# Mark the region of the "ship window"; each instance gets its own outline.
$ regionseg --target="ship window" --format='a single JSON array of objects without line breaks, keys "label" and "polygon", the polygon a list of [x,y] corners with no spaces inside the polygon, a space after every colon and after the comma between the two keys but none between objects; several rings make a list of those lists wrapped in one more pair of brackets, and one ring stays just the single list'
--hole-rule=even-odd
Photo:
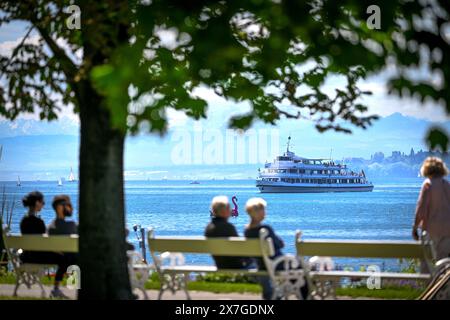
[{"label": "ship window", "polygon": [[300,169],[299,172],[299,173],[304,174],[305,172],[305,170],[304,169]]},{"label": "ship window", "polygon": [[296,179],[296,182],[299,183],[300,183],[300,179]]},{"label": "ship window", "polygon": [[296,169],[289,169],[289,173],[296,173],[299,171]]}]

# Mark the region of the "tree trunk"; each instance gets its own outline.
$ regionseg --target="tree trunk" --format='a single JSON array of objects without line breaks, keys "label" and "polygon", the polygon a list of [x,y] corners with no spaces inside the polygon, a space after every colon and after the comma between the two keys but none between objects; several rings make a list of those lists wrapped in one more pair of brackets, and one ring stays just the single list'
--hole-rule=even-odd
[{"label": "tree trunk", "polygon": [[125,239],[125,228],[123,162],[123,155],[125,134],[119,130],[111,128],[110,111],[103,107],[105,103],[103,98],[98,95],[90,85],[86,82],[82,95],[84,100],[80,109],[81,134],[79,171],[80,175],[79,194],[79,264],[81,271],[81,288],[78,293],[78,299],[133,299],[128,275]]}]

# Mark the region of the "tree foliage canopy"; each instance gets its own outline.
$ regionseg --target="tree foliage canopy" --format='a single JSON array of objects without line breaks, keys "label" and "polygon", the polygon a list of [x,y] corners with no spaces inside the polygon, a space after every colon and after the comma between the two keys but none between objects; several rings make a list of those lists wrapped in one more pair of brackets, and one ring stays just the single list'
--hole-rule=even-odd
[{"label": "tree foliage canopy", "polygon": [[[84,82],[92,84],[106,99],[105,107],[111,108],[113,124],[123,130],[137,132],[144,121],[151,131],[163,133],[167,127],[167,107],[179,110],[196,119],[206,116],[207,102],[194,94],[196,87],[207,87],[228,100],[249,103],[251,110],[230,119],[231,127],[247,128],[257,119],[273,124],[282,117],[312,119],[320,131],[332,129],[349,133],[352,125],[365,128],[377,117],[369,114],[361,98],[370,93],[358,89],[359,81],[374,73],[389,70],[387,84],[391,93],[401,96],[409,96],[422,102],[429,100],[443,106],[450,114],[450,69],[450,31],[448,6],[445,0],[408,1],[404,0],[375,1],[371,0],[250,1],[185,1],[179,0],[76,2],[81,8],[81,30],[71,30],[66,27],[67,14],[63,11],[72,1],[25,1],[1,1],[0,26],[14,20],[24,20],[30,23],[29,33],[13,51],[12,55],[0,57],[0,114],[13,119],[23,112],[31,112],[39,106],[41,118],[54,119],[57,105],[72,103],[78,111]],[[368,27],[368,7],[375,4],[381,8],[381,29],[373,30]],[[442,129],[435,127],[429,133],[430,146],[446,148],[448,140]],[[331,92],[324,89],[324,83],[331,75],[344,79],[346,85]],[[35,30],[39,33],[39,40],[33,43],[25,41]],[[167,35],[174,38],[167,42]]]}]

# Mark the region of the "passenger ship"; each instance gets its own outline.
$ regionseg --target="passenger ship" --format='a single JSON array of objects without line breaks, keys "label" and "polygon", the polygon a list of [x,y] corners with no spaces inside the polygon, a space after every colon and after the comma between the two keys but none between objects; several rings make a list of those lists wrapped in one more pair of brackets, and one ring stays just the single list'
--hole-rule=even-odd
[{"label": "passenger ship", "polygon": [[286,151],[282,156],[278,156],[272,163],[266,163],[263,169],[258,169],[259,175],[256,181],[256,185],[262,193],[307,193],[330,192],[368,192],[372,191],[374,187],[372,183],[368,181],[363,170],[360,172],[355,172],[351,170],[344,164],[339,164],[327,159],[310,159],[296,156],[295,153],[289,150],[291,137],[289,137]]}]

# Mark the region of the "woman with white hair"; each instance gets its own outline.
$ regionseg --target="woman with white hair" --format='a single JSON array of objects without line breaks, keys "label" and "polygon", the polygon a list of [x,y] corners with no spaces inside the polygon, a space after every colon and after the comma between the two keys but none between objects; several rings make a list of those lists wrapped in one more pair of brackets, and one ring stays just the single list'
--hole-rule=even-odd
[{"label": "woman with white hair", "polygon": [[[250,223],[246,226],[245,233],[245,237],[250,238],[258,238],[260,230],[264,228],[269,232],[267,237],[272,239],[275,253],[269,258],[274,259],[283,254],[281,250],[284,246],[283,240],[277,236],[271,226],[262,223],[265,218],[267,204],[265,200],[261,198],[250,198],[246,204],[246,210],[250,218]],[[263,299],[267,300],[271,299],[273,290],[269,277],[263,276],[258,278],[263,290]],[[261,258],[256,258],[256,262],[258,266],[259,270],[265,270],[265,264]],[[308,295],[308,288],[306,284],[300,289],[303,297],[306,299]],[[281,269],[284,266],[280,265]]]},{"label": "woman with white hair", "polygon": [[[273,259],[277,257],[283,255],[281,250],[284,246],[284,243],[282,239],[275,234],[274,230],[270,226],[266,224],[262,224],[262,222],[265,218],[266,214],[266,208],[267,204],[265,200],[261,198],[252,198],[247,201],[246,206],[246,210],[250,218],[250,223],[247,225],[244,233],[246,238],[258,238],[260,230],[264,227],[268,232],[268,236],[272,239],[274,246],[275,251],[274,256],[270,257]],[[262,259],[258,259],[257,261],[259,269],[266,269]]]},{"label": "woman with white hair", "polygon": [[[261,198],[250,198],[246,204],[246,210],[250,218],[250,223],[246,226],[245,233],[245,237],[250,238],[258,238],[260,230],[264,228],[267,230],[268,235],[267,237],[272,239],[275,254],[269,258],[274,259],[284,254],[280,251],[284,247],[284,243],[282,239],[276,235],[272,227],[262,223],[265,218],[267,204],[265,200]],[[260,277],[259,280],[263,290],[263,299],[267,300],[271,299],[273,290],[269,277]],[[305,300],[308,296],[308,287],[306,281],[304,286],[300,288],[301,294]],[[256,262],[260,270],[265,270],[265,264],[261,258],[256,258]],[[279,267],[284,268],[281,264]]]}]

